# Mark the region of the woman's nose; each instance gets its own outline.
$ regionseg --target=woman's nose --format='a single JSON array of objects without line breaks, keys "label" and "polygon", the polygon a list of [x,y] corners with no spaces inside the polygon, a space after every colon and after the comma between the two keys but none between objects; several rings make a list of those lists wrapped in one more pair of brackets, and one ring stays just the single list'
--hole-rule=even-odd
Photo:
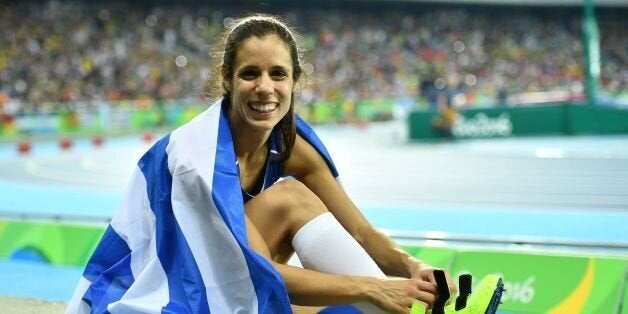
[{"label": "woman's nose", "polygon": [[261,75],[258,80],[255,91],[260,95],[267,96],[271,94],[272,92],[272,82],[271,78],[267,75]]}]

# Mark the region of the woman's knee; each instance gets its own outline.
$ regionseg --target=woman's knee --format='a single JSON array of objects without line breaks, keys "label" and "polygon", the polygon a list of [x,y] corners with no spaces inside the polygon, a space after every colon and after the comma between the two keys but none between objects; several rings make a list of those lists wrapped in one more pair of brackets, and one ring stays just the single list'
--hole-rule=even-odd
[{"label": "woman's knee", "polygon": [[319,197],[300,181],[293,179],[287,179],[275,184],[280,194],[285,201],[283,205],[290,213],[305,214],[312,216],[317,216],[327,211],[326,207]]},{"label": "woman's knee", "polygon": [[277,226],[282,225],[293,230],[299,227],[315,217],[327,211],[324,204],[309,188],[299,181],[294,179],[287,179],[279,182],[264,191],[247,203],[245,207],[247,214],[251,219],[259,228],[263,229],[269,225]]},{"label": "woman's knee", "polygon": [[289,258],[293,251],[291,244],[291,239],[301,227],[316,217],[328,211],[322,201],[308,188],[298,180],[287,179],[273,185],[248,202],[245,206],[246,216],[259,232],[266,244],[272,259],[279,262],[284,262]]}]

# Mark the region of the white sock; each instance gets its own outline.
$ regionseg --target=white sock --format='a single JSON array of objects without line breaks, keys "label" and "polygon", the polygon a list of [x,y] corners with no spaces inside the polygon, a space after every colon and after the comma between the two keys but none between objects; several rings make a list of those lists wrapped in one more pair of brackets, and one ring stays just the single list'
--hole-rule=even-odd
[{"label": "white sock", "polygon": [[[379,278],[386,278],[386,275],[382,272],[374,261],[360,245],[342,226],[329,211],[316,217],[304,225],[294,236],[292,244],[299,259],[304,268],[310,269],[326,273],[359,276],[369,276]],[[361,302],[354,305],[364,313],[385,313],[373,305],[367,302]]]}]

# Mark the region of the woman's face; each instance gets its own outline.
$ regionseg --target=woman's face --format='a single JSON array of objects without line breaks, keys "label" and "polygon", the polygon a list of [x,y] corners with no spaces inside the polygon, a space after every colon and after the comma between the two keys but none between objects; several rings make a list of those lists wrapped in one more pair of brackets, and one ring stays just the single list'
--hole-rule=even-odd
[{"label": "woman's face", "polygon": [[291,97],[294,85],[292,60],[288,45],[276,35],[269,35],[261,38],[253,36],[243,41],[236,53],[234,65],[233,77],[227,87],[231,90],[231,104],[230,119],[232,124],[239,128],[248,128],[260,131],[270,131],[288,112],[291,102]]}]

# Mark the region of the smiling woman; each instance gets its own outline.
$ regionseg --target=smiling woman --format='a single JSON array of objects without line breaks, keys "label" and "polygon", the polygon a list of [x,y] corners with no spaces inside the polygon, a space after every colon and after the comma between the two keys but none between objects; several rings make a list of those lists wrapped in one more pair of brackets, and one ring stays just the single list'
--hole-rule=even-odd
[{"label": "smiling woman", "polygon": [[[431,306],[438,297],[433,268],[410,256],[370,224],[338,183],[336,168],[324,145],[311,128],[294,114],[295,85],[301,77],[301,62],[294,32],[277,18],[263,15],[255,15],[235,21],[226,32],[218,70],[222,97],[202,114],[157,142],[139,161],[122,205],[89,262],[68,310],[72,313],[106,310],[113,312],[153,311],[208,313],[290,313],[292,304],[310,306],[353,304],[367,313],[408,313],[417,302]],[[286,262],[296,252],[306,269],[287,266]],[[456,287],[447,274],[451,295],[455,295]]]},{"label": "smiling woman", "polygon": [[[213,54],[216,58],[214,70],[217,74],[213,76],[223,78],[214,82],[213,96],[222,95],[229,110],[236,107],[230,118],[232,124],[238,123],[232,119],[235,112],[243,122],[250,120],[259,121],[272,129],[277,123],[282,135],[283,149],[279,157],[282,161],[289,155],[295,140],[294,103],[294,95],[295,85],[301,77],[302,71],[299,48],[294,31],[274,17],[258,15],[254,18],[244,18],[233,22],[218,46],[220,51]],[[271,126],[268,122],[274,122]]]}]

